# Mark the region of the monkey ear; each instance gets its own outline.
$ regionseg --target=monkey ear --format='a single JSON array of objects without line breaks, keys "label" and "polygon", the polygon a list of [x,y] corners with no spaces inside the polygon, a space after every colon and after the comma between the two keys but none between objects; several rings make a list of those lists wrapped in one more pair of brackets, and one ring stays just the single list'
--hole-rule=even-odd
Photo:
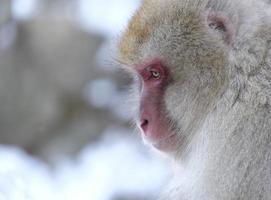
[{"label": "monkey ear", "polygon": [[234,41],[235,31],[234,26],[232,22],[229,17],[224,14],[220,12],[216,12],[210,11],[208,15],[207,21],[208,23],[209,28],[215,31],[222,36],[222,37],[224,41],[227,45],[232,45]]}]

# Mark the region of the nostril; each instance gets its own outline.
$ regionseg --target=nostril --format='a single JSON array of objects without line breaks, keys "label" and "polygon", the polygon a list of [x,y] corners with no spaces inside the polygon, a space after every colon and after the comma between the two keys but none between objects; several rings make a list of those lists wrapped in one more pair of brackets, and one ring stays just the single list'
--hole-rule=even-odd
[{"label": "nostril", "polygon": [[145,131],[149,123],[150,122],[146,119],[142,119],[144,120],[141,120],[141,128]]}]

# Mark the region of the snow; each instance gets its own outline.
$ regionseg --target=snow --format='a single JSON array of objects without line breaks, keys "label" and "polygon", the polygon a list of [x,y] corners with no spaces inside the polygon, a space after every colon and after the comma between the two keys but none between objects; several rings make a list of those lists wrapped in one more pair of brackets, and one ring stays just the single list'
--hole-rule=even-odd
[{"label": "snow", "polygon": [[17,19],[27,19],[31,17],[32,17],[33,14],[37,3],[37,0],[13,0],[11,6],[11,11],[13,16]]},{"label": "snow", "polygon": [[86,147],[78,156],[74,161],[68,158],[57,163],[53,171],[47,164],[42,161],[28,155],[20,149],[8,146],[0,146],[0,199],[7,200],[72,200],[76,199],[85,200],[109,200],[119,194],[138,194],[136,195],[156,194],[160,189],[170,175],[167,164],[151,153],[150,151],[142,150],[142,146],[134,142],[134,138],[128,135],[120,134],[120,131],[126,130],[108,130],[107,136],[99,143]]},{"label": "snow", "polygon": [[82,26],[92,31],[96,31],[105,35],[106,36],[110,36],[119,34],[125,27],[132,14],[139,6],[141,1],[139,0],[110,0],[112,1],[104,0],[79,0],[79,20]]}]

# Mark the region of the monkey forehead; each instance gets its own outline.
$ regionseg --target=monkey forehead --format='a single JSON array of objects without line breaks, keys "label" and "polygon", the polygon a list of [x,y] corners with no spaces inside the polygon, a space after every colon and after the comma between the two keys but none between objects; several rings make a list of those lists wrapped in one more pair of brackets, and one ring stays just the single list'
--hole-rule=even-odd
[{"label": "monkey forehead", "polygon": [[150,38],[151,30],[154,26],[155,22],[155,12],[158,12],[157,7],[158,9],[159,2],[156,3],[151,0],[144,0],[141,6],[134,15],[129,23],[127,28],[125,32],[120,40],[119,45],[119,56],[120,61],[126,64],[127,64],[132,60],[136,60],[136,51],[141,48],[146,41]]},{"label": "monkey forehead", "polygon": [[[204,3],[199,3],[194,5],[190,5],[195,1],[189,0],[170,0],[166,1],[162,0],[145,0],[130,22],[119,43],[119,61],[124,64],[131,64],[142,60],[144,56],[142,49],[148,46],[156,46],[159,48],[168,44],[172,38],[176,40],[178,39],[177,43],[186,42],[183,40],[190,40],[189,43],[193,42],[189,36],[196,39],[193,35],[199,35],[199,29],[203,27],[201,13]],[[151,44],[151,42],[155,42],[157,44]],[[186,35],[186,38],[181,36]]]}]

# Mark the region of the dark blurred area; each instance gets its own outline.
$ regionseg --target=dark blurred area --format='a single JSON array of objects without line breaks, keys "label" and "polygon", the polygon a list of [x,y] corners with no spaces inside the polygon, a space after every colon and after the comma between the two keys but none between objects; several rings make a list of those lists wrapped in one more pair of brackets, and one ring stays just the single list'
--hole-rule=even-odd
[{"label": "dark blurred area", "polygon": [[[118,80],[113,70],[104,70],[97,62],[97,53],[105,41],[104,36],[90,31],[86,32],[71,20],[65,16],[62,9],[71,6],[75,6],[75,1],[48,1],[40,2],[36,16],[25,20],[15,19],[11,12],[11,1],[5,1],[1,2],[0,35],[0,102],[1,106],[0,119],[0,143],[16,145],[25,149],[30,153],[41,156],[48,161],[60,154],[75,154],[85,145],[98,139],[105,128],[111,124],[123,124],[123,120],[119,120],[112,113],[107,105],[97,106],[91,104],[83,91],[89,89],[86,93],[91,93],[91,89],[86,87],[96,80],[105,80],[116,85],[114,89],[118,90]],[[108,88],[100,88],[105,91]]]},{"label": "dark blurred area", "polygon": [[[115,0],[110,2],[102,0],[0,0],[0,164],[0,199],[16,200],[25,199],[46,199],[67,200],[72,199],[113,200],[151,199],[161,186],[162,182],[168,175],[161,160],[154,156],[148,149],[143,146],[139,136],[131,129],[131,123],[132,113],[126,99],[131,79],[119,69],[115,60],[114,44],[121,30],[140,2],[136,0]],[[55,191],[54,184],[59,184],[59,190]]]}]

